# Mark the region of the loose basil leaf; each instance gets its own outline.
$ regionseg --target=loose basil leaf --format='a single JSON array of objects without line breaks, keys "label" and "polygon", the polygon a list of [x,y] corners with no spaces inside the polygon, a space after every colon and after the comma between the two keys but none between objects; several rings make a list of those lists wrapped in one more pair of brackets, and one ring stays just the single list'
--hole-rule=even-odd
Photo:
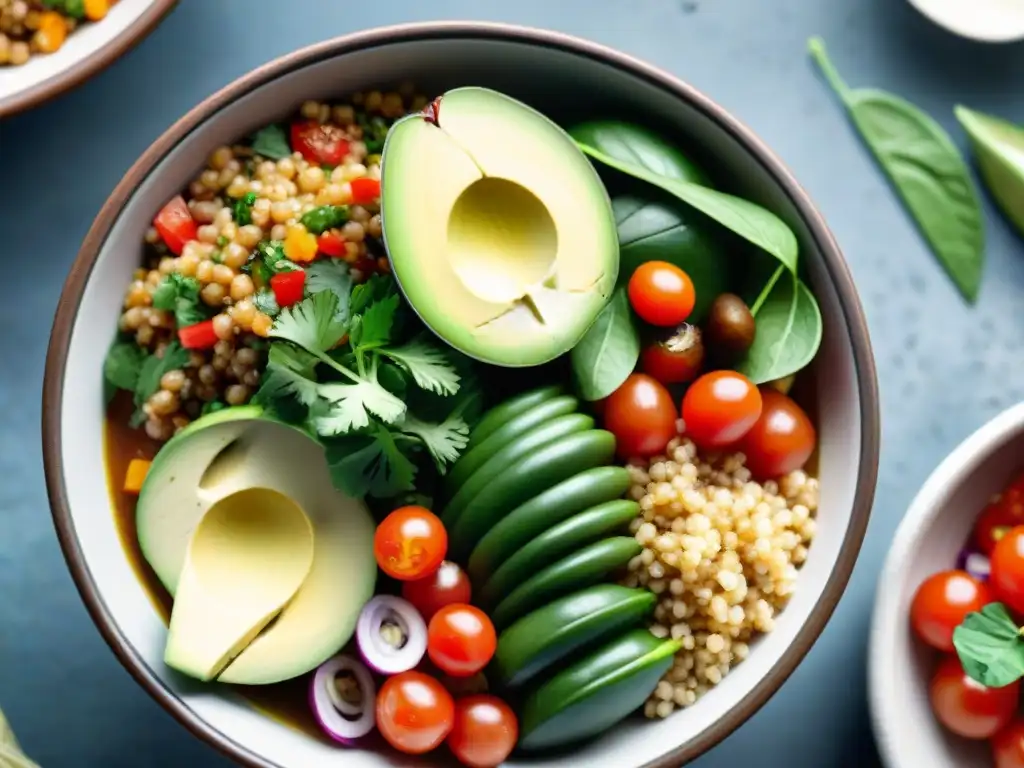
[{"label": "loose basil leaf", "polygon": [[729,259],[721,240],[713,234],[712,225],[698,213],[684,206],[653,198],[644,198],[632,195],[620,195],[611,201],[616,221],[620,248],[619,284],[626,285],[637,267],[646,262],[654,260],[669,262],[683,269],[690,276],[695,288],[696,302],[689,321],[698,323],[705,315],[714,299],[729,288]]},{"label": "loose basil leaf", "polygon": [[608,156],[625,163],[638,165],[657,175],[710,187],[710,180],[704,172],[677,149],[651,130],[640,126],[619,121],[592,121],[577,126],[570,131],[570,135],[578,142],[598,150]]},{"label": "loose basil leaf", "polygon": [[689,206],[694,208],[773,256],[793,272],[797,269],[798,245],[794,233],[781,219],[769,211],[749,201],[697,184],[659,175],[640,165],[619,160],[587,144],[577,142],[578,146],[590,157],[604,165],[660,188]]},{"label": "loose basil leaf", "polygon": [[267,158],[278,160],[290,156],[292,152],[286,131],[283,127],[277,124],[272,124],[261,129],[254,134],[251,141],[252,148],[255,153]]},{"label": "loose basil leaf", "polygon": [[961,624],[954,630],[953,643],[966,674],[974,680],[988,687],[1003,687],[1011,684],[1024,676],[1024,641],[1017,626],[1001,603],[990,603],[979,612],[968,613]]},{"label": "loose basil leaf", "polygon": [[965,299],[972,303],[976,300],[984,267],[984,226],[978,195],[967,166],[953,141],[937,122],[909,102],[892,94],[877,89],[850,89],[841,78],[829,59],[823,41],[813,37],[809,42],[810,52],[832,90],[839,96],[862,138],[891,182],[933,252]]},{"label": "loose basil leaf", "polygon": [[753,343],[736,369],[757,384],[783,378],[804,368],[815,357],[822,338],[822,319],[819,307],[812,293],[797,276],[780,265],[750,308],[756,322],[756,331]]},{"label": "loose basil leaf", "polygon": [[640,346],[639,332],[631,312],[625,287],[619,287],[615,292],[582,339],[572,350],[570,354],[574,377],[579,393],[585,400],[592,401],[600,400],[615,391],[633,371],[639,358]]},{"label": "loose basil leaf", "polygon": [[956,117],[968,135],[981,176],[994,200],[1012,224],[1020,233],[1024,235],[1024,129],[999,118],[972,111],[962,106],[956,106],[954,110]]}]

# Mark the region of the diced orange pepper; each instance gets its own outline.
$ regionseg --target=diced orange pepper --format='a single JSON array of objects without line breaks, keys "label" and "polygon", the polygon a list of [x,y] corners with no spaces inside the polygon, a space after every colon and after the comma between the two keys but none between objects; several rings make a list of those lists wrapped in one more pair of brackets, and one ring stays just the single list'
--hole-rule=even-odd
[{"label": "diced orange pepper", "polygon": [[289,260],[299,263],[310,262],[316,258],[318,251],[318,244],[316,236],[307,231],[302,226],[293,226],[287,233],[283,246],[285,255]]},{"label": "diced orange pepper", "polygon": [[104,18],[110,9],[110,4],[109,0],[84,0],[84,11],[87,18],[94,21],[97,21]]},{"label": "diced orange pepper", "polygon": [[135,458],[131,460],[127,469],[124,482],[123,489],[125,493],[138,494],[148,473],[152,462],[144,459]]},{"label": "diced orange pepper", "polygon": [[65,20],[61,14],[54,11],[49,11],[41,14],[38,29],[35,35],[35,42],[38,49],[44,53],[52,53],[61,48],[65,41],[67,34],[67,28]]}]

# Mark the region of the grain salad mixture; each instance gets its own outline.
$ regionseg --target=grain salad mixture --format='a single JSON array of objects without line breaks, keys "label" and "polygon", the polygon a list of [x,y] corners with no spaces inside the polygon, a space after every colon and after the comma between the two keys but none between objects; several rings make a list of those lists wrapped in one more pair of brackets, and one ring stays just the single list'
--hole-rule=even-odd
[{"label": "grain salad mixture", "polygon": [[20,66],[28,62],[34,54],[54,53],[63,46],[68,36],[82,23],[95,22],[103,19],[117,0],[0,0],[0,65]]}]

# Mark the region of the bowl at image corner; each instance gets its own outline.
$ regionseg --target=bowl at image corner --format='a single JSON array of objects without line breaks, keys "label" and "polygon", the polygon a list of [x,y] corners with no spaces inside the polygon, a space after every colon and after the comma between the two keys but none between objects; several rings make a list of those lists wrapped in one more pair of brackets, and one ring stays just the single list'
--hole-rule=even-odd
[{"label": "bowl at image corner", "polygon": [[[485,85],[523,100],[563,124],[586,117],[621,117],[657,128],[686,147],[699,147],[718,177],[737,192],[770,207],[793,227],[800,241],[803,261],[824,317],[824,338],[816,365],[821,492],[818,533],[793,598],[773,632],[757,642],[749,658],[695,706],[656,723],[633,718],[568,755],[531,758],[528,764],[543,767],[578,760],[591,767],[677,766],[705,752],[753,714],[780,687],[820,634],[847,582],[864,534],[875,487],[878,453],[878,394],[866,324],[847,266],[819,214],[785,168],[751,132],[706,97],[671,76],[611,50],[556,33],[490,24],[439,23],[401,26],[360,33],[304,49],[254,71],[203,102],[168,131],[141,158],[110,197],[86,239],[64,291],[52,335],[45,382],[43,427],[48,485],[55,523],[71,572],[97,626],[124,665],[156,700],[195,734],[244,765],[262,768],[329,768],[341,757],[348,768],[373,768],[395,764],[397,753],[337,749],[263,716],[227,690],[187,682],[162,665],[165,628],[133,572],[118,540],[103,464],[102,363],[116,326],[125,285],[142,257],[143,236],[155,212],[190,181],[213,149],[292,114],[305,99],[327,99],[410,80],[426,95],[463,85]],[[447,764],[446,749],[417,761],[424,766]]]},{"label": "bowl at image corner", "polygon": [[0,117],[22,111],[42,103],[80,84],[114,62],[120,56],[142,40],[176,4],[177,0],[119,0],[104,19],[94,23],[82,23],[71,33],[60,49],[51,54],[34,54],[26,64],[19,66],[0,66]]},{"label": "bowl at image corner", "polygon": [[988,742],[964,740],[946,731],[933,716],[929,696],[930,680],[940,655],[915,637],[909,622],[910,608],[917,586],[934,573],[955,568],[958,554],[968,540],[978,515],[993,495],[1002,491],[1024,465],[1024,402],[997,415],[959,445],[932,473],[913,501],[896,534],[880,579],[872,623],[869,658],[869,692],[873,725],[886,768],[993,768]]}]

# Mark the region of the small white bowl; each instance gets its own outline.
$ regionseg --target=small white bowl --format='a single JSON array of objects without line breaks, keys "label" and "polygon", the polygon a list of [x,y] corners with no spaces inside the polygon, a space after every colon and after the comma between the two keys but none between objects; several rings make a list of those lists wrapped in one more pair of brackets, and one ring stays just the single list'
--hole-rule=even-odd
[{"label": "small white bowl", "polygon": [[982,42],[1003,43],[1024,39],[1024,5],[1018,0],[908,0],[916,9],[933,22],[960,36]]},{"label": "small white bowl", "polygon": [[880,579],[872,623],[869,653],[869,697],[873,727],[886,768],[992,768],[987,742],[961,739],[942,728],[933,716],[929,699],[929,684],[939,653],[927,647],[912,634],[909,619],[910,604],[920,583],[935,572],[954,568],[959,551],[965,545],[978,515],[991,496],[1001,491],[1024,463],[1024,402],[1000,413],[960,444],[933,472],[914,499],[896,534]]},{"label": "small white bowl", "polygon": [[119,0],[102,21],[83,25],[70,34],[62,47],[52,54],[34,55],[25,65],[0,67],[0,118],[27,109],[46,101],[83,82],[109,65],[139,42],[159,23],[178,0]]}]

